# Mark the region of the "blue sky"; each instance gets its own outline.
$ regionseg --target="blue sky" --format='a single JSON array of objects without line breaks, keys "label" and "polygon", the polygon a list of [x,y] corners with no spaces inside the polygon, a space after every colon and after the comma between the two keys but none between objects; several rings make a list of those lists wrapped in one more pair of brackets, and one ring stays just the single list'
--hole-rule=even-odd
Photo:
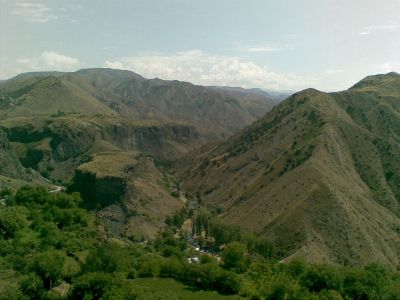
[{"label": "blue sky", "polygon": [[149,78],[178,79],[204,85],[224,85],[286,90],[296,90],[312,87],[327,91],[345,89],[367,75],[400,70],[400,0],[262,0],[101,0],[70,1],[59,0],[0,0],[0,79],[5,79],[24,71],[45,70],[74,71],[80,68],[105,67],[128,69]]}]

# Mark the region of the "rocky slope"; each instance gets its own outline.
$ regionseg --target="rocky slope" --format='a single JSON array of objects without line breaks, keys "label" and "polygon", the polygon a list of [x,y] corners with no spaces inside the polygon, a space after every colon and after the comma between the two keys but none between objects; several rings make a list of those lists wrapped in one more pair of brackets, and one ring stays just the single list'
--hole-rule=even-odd
[{"label": "rocky slope", "polygon": [[[253,121],[276,103],[274,96],[246,91],[228,91],[198,86],[185,82],[158,80],[148,80],[133,72],[108,69],[86,69],[71,73],[57,72],[42,72],[24,73],[0,84],[0,129],[4,131],[5,151],[2,158],[3,168],[0,173],[15,178],[31,180],[36,171],[60,185],[73,183],[71,189],[81,192],[87,206],[98,211],[111,230],[119,234],[127,234],[135,238],[152,237],[163,224],[166,216],[181,208],[182,203],[171,195],[171,181],[159,168],[169,166],[173,160],[208,140],[219,139],[232,134]],[[26,170],[32,170],[32,175],[26,175]],[[6,184],[9,177],[5,177]]]},{"label": "rocky slope", "polygon": [[14,151],[14,150],[5,133],[0,128],[0,163],[1,161],[0,170],[0,189],[7,188],[16,188],[20,187],[24,185],[35,185],[39,184],[51,189],[53,185],[34,170],[30,168],[24,168]]},{"label": "rocky slope", "polygon": [[90,116],[73,114],[48,117],[25,117],[9,119],[0,122],[0,126],[6,134],[23,165],[34,169],[53,179],[67,180],[72,178],[75,168],[87,161],[92,154],[110,151],[137,151],[159,159],[170,160],[186,152],[201,142],[196,129],[192,126],[176,122],[136,121],[120,117]]},{"label": "rocky slope", "polygon": [[156,167],[157,161],[140,153],[132,151],[120,152],[113,151],[93,155],[88,162],[79,166],[76,170],[74,185],[70,188],[80,192],[88,208],[98,210],[97,214],[109,230],[116,234],[122,234],[132,239],[138,240],[154,238],[159,229],[164,226],[166,217],[183,207],[183,202],[171,195],[171,189],[173,184],[168,177]]},{"label": "rocky slope", "polygon": [[0,115],[3,119],[24,116],[33,116],[63,112],[67,113],[72,112],[91,114],[117,115],[138,120],[181,121],[195,125],[202,134],[209,138],[220,138],[231,134],[249,124],[269,110],[281,97],[268,94],[256,93],[244,90],[236,91],[197,86],[187,82],[171,81],[156,79],[148,80],[135,73],[127,71],[107,69],[88,69],[70,73],[55,72],[31,73],[22,74],[0,85]]},{"label": "rocky slope", "polygon": [[185,188],[190,192],[199,194],[203,204],[223,210],[219,218],[228,223],[241,225],[245,229],[267,236],[279,245],[284,257],[302,256],[310,261],[361,264],[377,261],[396,267],[400,262],[400,221],[399,217],[400,183],[400,74],[390,73],[385,75],[367,77],[347,91],[336,93],[324,93],[310,89],[293,95],[249,127],[222,143],[205,146],[196,152],[184,172]]},{"label": "rocky slope", "polygon": [[[70,190],[80,192],[87,208],[98,211],[99,216],[114,234],[123,234],[135,239],[152,238],[163,225],[166,217],[182,207],[182,202],[173,197],[169,188],[170,181],[156,166],[168,166],[173,159],[187,152],[200,143],[199,134],[193,126],[176,122],[138,121],[116,116],[88,116],[76,114],[60,115],[44,117],[21,117],[0,121],[0,127],[3,133],[4,142],[3,146],[4,154],[0,149],[0,157],[3,163],[0,174],[33,181],[32,177],[36,170],[46,177],[63,184],[71,182]],[[26,174],[26,170],[31,170],[31,175]]]}]

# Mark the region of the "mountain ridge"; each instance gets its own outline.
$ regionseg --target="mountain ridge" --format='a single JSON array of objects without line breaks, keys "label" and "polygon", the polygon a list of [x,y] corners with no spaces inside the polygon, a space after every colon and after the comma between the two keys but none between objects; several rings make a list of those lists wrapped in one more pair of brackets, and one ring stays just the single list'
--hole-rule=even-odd
[{"label": "mountain ridge", "polygon": [[[400,261],[399,177],[400,163],[396,157],[400,152],[400,146],[398,142],[400,121],[398,113],[400,107],[393,97],[400,91],[400,78],[389,76],[374,77],[376,89],[372,89],[370,84],[367,91],[353,89],[337,93],[324,93],[312,88],[296,93],[274,108],[262,118],[224,142],[198,153],[182,174],[185,182],[184,187],[190,192],[200,195],[202,203],[211,207],[219,207],[221,220],[230,224],[237,224],[248,230],[265,236],[280,245],[284,256],[301,256],[310,262],[323,262],[360,265],[378,261],[395,267]],[[395,80],[390,83],[390,97],[382,88],[382,84],[389,80]]]},{"label": "mountain ridge", "polygon": [[229,92],[196,85],[186,82],[155,79],[147,79],[131,71],[97,68],[99,69],[84,69],[74,72],[37,72],[21,74],[3,83],[0,87],[1,118],[7,118],[58,113],[60,111],[112,115],[120,115],[124,117],[136,119],[153,119],[163,121],[181,121],[193,124],[208,138],[219,139],[230,135],[246,125],[250,124],[279,101],[283,97],[266,94],[255,94],[249,91]]}]

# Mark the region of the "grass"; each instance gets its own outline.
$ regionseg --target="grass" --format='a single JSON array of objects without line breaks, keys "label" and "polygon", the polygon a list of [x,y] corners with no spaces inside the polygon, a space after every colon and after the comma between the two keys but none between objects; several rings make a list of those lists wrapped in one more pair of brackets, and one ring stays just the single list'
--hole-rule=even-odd
[{"label": "grass", "polygon": [[194,290],[172,279],[166,278],[139,278],[134,280],[133,281],[133,286],[146,290],[146,299],[169,299],[202,300],[213,300],[236,299],[242,299],[237,296],[233,296],[221,295],[214,291],[200,291]]},{"label": "grass", "polygon": [[126,173],[126,167],[138,165],[135,157],[138,153],[131,151],[124,152],[120,151],[114,151],[112,152],[107,152],[94,154],[91,161],[80,166],[79,168],[84,171],[95,173],[98,178],[105,177],[123,177]]}]

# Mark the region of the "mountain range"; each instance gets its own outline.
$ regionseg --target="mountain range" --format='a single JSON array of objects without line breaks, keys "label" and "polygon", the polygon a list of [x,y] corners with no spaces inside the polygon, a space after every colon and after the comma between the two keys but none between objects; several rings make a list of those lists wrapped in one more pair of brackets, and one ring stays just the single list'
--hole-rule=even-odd
[{"label": "mountain range", "polygon": [[[59,72],[37,72],[21,74],[0,84],[0,125],[4,142],[4,166],[1,174],[5,176],[4,187],[8,186],[8,179],[17,187],[27,183],[36,184],[50,180],[59,185],[69,186],[82,194],[89,208],[97,210],[112,231],[117,233],[126,232],[135,238],[154,236],[159,228],[163,226],[166,217],[182,207],[182,201],[170,195],[177,184],[162,172],[176,158],[207,141],[221,139],[232,134],[255,120],[279,101],[282,96],[259,93],[242,89],[238,92],[199,86],[184,82],[155,79],[149,80],[133,72],[109,69],[86,69],[71,73]],[[24,170],[30,170],[30,175]]]},{"label": "mountain range", "polygon": [[225,223],[234,225],[268,238],[276,244],[284,261],[303,256],[307,261],[359,265],[377,261],[392,266],[400,264],[400,75],[396,73],[368,76],[346,91],[327,93],[310,88],[292,95],[231,87],[204,87],[185,82],[148,79],[129,71],[106,69],[87,69],[71,73],[59,72],[25,73],[0,83],[0,158],[2,163],[0,181],[2,187],[16,187],[24,184],[63,185],[81,193],[87,208],[95,210],[110,231],[137,239],[153,238],[163,225],[166,217],[184,207],[186,199],[198,199],[201,205],[218,212],[217,218]]},{"label": "mountain range", "polygon": [[116,115],[137,120],[180,121],[195,125],[202,134],[208,138],[219,138],[228,136],[259,118],[274,105],[285,97],[285,93],[274,95],[264,92],[257,93],[252,90],[229,90],[218,88],[197,86],[187,82],[171,81],[156,79],[146,79],[139,75],[129,71],[106,69],[86,69],[71,73],[55,72],[43,72],[25,73],[8,80],[0,85],[0,115],[1,119],[25,116],[37,116],[62,112],[88,114],[99,114],[107,116]]},{"label": "mountain range", "polygon": [[262,118],[224,142],[203,146],[188,158],[185,164],[190,166],[183,171],[184,189],[201,195],[202,204],[219,208],[221,220],[230,224],[239,224],[242,228],[268,237],[279,245],[287,259],[300,256],[312,262],[323,262],[359,265],[377,261],[394,266],[399,265],[400,253],[400,221],[399,217],[400,175],[400,75],[395,73],[366,77],[347,91],[333,93],[326,93],[311,89],[296,93],[274,108]]}]

